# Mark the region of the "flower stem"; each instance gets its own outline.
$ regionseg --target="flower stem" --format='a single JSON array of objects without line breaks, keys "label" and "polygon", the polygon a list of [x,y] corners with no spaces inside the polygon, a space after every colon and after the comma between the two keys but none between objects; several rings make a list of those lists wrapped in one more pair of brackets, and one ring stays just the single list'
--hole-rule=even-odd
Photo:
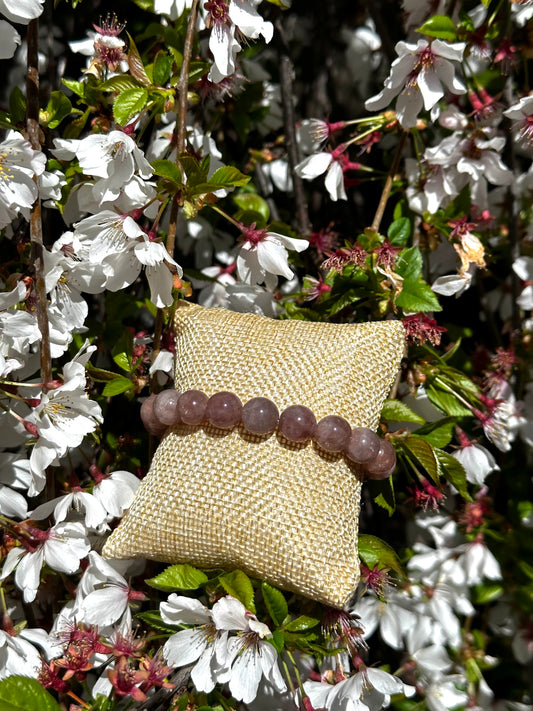
[{"label": "flower stem", "polygon": [[379,231],[380,225],[391,190],[394,179],[398,171],[401,157],[408,133],[404,131],[401,136],[397,147],[395,156],[385,183],[379,203],[371,227],[376,233]]}]

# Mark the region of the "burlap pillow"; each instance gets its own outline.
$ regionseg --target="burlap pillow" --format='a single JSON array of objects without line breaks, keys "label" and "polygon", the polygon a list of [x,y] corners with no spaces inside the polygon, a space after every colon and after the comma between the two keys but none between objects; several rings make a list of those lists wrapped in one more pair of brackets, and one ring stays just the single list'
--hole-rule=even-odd
[{"label": "burlap pillow", "polygon": [[[361,484],[356,467],[342,455],[326,455],[312,440],[303,445],[290,444],[277,432],[267,437],[251,436],[239,426],[228,432],[211,427],[178,425],[167,432],[156,451],[151,467],[125,517],[109,539],[102,554],[109,558],[143,557],[171,563],[189,563],[204,569],[240,569],[252,576],[335,607],[342,607],[355,589],[360,575],[357,542]],[[293,404],[307,405],[318,419],[331,414],[343,415],[353,426],[376,428],[383,402],[391,387],[403,352],[404,330],[401,322],[393,321],[355,325],[272,320],[264,317],[181,303],[176,311],[176,386],[179,390],[200,389],[209,396],[224,389],[235,392],[244,403],[254,396],[268,397],[282,410]]]}]

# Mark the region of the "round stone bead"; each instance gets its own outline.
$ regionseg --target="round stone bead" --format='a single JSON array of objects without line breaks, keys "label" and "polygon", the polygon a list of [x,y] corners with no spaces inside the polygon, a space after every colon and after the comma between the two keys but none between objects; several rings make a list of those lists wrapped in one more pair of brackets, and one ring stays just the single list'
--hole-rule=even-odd
[{"label": "round stone bead", "polygon": [[231,392],[221,391],[211,396],[208,401],[205,412],[205,419],[217,428],[226,429],[230,429],[240,422],[243,408],[242,404],[237,395]]},{"label": "round stone bead", "polygon": [[305,442],[313,437],[316,429],[316,420],[312,411],[305,406],[299,405],[293,405],[285,409],[280,415],[278,428],[281,434],[289,441],[298,443]]},{"label": "round stone bead", "polygon": [[396,466],[396,454],[394,448],[388,440],[380,440],[380,447],[375,459],[368,463],[365,467],[366,475],[368,479],[373,479],[378,480],[388,478],[393,472]]},{"label": "round stone bead", "polygon": [[178,403],[180,392],[174,389],[168,389],[161,392],[156,396],[153,407],[154,414],[161,423],[167,426],[172,426],[180,423],[180,418],[178,408]]},{"label": "round stone bead", "polygon": [[327,415],[318,422],[314,436],[315,440],[320,447],[329,452],[339,452],[343,450],[347,444],[352,432],[350,425],[347,420],[339,416],[333,415]]},{"label": "round stone bead", "polygon": [[258,435],[265,435],[273,432],[278,425],[279,417],[279,411],[275,404],[267,398],[263,397],[256,397],[249,400],[243,407],[241,419],[244,427],[248,432]]},{"label": "round stone bead", "polygon": [[365,464],[375,459],[379,451],[381,441],[375,433],[366,428],[354,428],[352,431],[345,448],[345,455],[352,461],[361,464]]},{"label": "round stone bead", "polygon": [[147,431],[152,435],[159,437],[164,433],[167,428],[163,423],[158,420],[154,412],[154,405],[157,397],[155,394],[151,394],[141,405],[140,412],[141,419]]},{"label": "round stone bead", "polygon": [[207,395],[201,391],[193,389],[181,394],[178,401],[178,412],[182,423],[190,425],[197,425],[204,421],[208,399]]}]

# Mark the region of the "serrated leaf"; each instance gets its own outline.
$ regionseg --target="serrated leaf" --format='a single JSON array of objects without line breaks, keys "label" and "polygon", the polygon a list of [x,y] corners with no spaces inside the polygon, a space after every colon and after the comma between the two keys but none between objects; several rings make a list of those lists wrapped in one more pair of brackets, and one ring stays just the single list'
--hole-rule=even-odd
[{"label": "serrated leaf", "polygon": [[262,582],[261,588],[264,601],[270,616],[275,626],[280,626],[288,615],[288,607],[284,596],[280,590],[271,586],[267,582]]},{"label": "serrated leaf", "polygon": [[158,610],[150,610],[135,614],[135,617],[141,620],[157,631],[173,634],[177,631],[173,626],[166,624],[162,619]]},{"label": "serrated leaf", "polygon": [[152,165],[155,174],[165,179],[170,181],[178,187],[183,184],[183,179],[181,171],[178,165],[172,161],[168,160],[157,159],[152,161],[151,165]]},{"label": "serrated leaf", "polygon": [[132,117],[140,112],[145,106],[148,99],[148,92],[143,88],[132,88],[124,91],[117,96],[113,105],[113,112],[115,120],[120,126],[125,126]]},{"label": "serrated leaf", "polygon": [[267,202],[260,196],[255,193],[247,192],[240,192],[233,196],[233,200],[236,205],[244,211],[255,212],[260,214],[267,223],[270,216],[270,210]]},{"label": "serrated leaf", "polygon": [[128,32],[129,47],[128,52],[128,64],[131,74],[143,85],[148,87],[151,83],[147,75],[141,58],[134,41]]},{"label": "serrated leaf", "polygon": [[202,571],[187,564],[176,564],[168,567],[158,575],[153,578],[146,580],[146,583],[152,587],[167,592],[172,592],[176,590],[195,590],[202,586],[208,580],[208,576]]},{"label": "serrated leaf", "polygon": [[453,42],[457,40],[457,34],[454,22],[448,15],[435,15],[428,20],[420,27],[416,31],[422,34],[450,42]]},{"label": "serrated leaf", "polygon": [[424,418],[419,415],[401,401],[397,400],[386,400],[382,409],[381,418],[386,422],[413,422],[419,424],[425,424]]},{"label": "serrated leaf", "polygon": [[61,708],[49,692],[45,690],[41,684],[35,679],[23,676],[12,676],[0,681],[0,711],[61,711]]},{"label": "serrated leaf", "polygon": [[250,181],[250,176],[246,176],[233,166],[222,166],[216,170],[207,182],[211,185],[217,186],[217,188],[242,186],[246,184]]},{"label": "serrated leaf", "polygon": [[102,392],[103,397],[110,397],[115,396],[124,392],[128,390],[132,385],[132,381],[126,377],[118,375],[118,377],[111,381],[107,383]]},{"label": "serrated leaf", "polygon": [[306,615],[302,615],[294,619],[284,626],[284,629],[289,632],[300,632],[308,630],[313,628],[319,624],[320,620]]},{"label": "serrated leaf", "polygon": [[393,221],[388,229],[387,236],[392,245],[401,246],[407,244],[411,231],[411,227],[410,220],[405,217],[401,217]]},{"label": "serrated leaf", "polygon": [[159,51],[154,59],[153,68],[153,81],[158,86],[164,86],[169,78],[174,61],[173,58],[163,51]]},{"label": "serrated leaf", "polygon": [[468,501],[472,500],[467,487],[466,473],[464,467],[457,459],[447,452],[440,449],[433,449],[438,463],[440,475],[452,484],[458,491],[462,497]]},{"label": "serrated leaf", "polygon": [[375,536],[360,533],[358,541],[358,548],[360,557],[368,568],[373,569],[377,567],[380,569],[386,567],[393,570],[403,577],[406,577],[397,555],[393,548],[383,540]]},{"label": "serrated leaf", "polygon": [[401,447],[407,452],[414,457],[417,462],[435,483],[439,483],[439,464],[436,456],[436,452],[430,444],[416,435],[412,435],[404,439],[400,440]]},{"label": "serrated leaf", "polygon": [[255,613],[254,593],[253,586],[249,577],[243,571],[237,570],[222,575],[219,579],[220,584],[228,594],[236,598],[251,612]]},{"label": "serrated leaf", "polygon": [[411,278],[407,278],[403,280],[402,290],[395,300],[396,305],[403,309],[406,312],[416,312],[441,311],[442,309],[435,294],[424,280]]},{"label": "serrated leaf", "polygon": [[421,273],[423,264],[422,255],[418,247],[411,247],[401,251],[398,257],[396,265],[395,272],[402,276],[404,280],[412,279],[416,281]]},{"label": "serrated leaf", "polygon": [[433,404],[445,414],[452,417],[457,417],[472,416],[472,412],[465,406],[452,394],[430,385],[425,387],[429,400]]},{"label": "serrated leaf", "polygon": [[111,77],[101,84],[100,87],[101,91],[122,92],[134,88],[142,88],[139,82],[134,77],[129,74],[122,74]]}]

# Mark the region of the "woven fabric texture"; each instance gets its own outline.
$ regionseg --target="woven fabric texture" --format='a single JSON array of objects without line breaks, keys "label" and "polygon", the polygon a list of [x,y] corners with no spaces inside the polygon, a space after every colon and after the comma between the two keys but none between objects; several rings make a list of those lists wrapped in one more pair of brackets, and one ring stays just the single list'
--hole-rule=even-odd
[{"label": "woven fabric texture", "polygon": [[[223,432],[210,426],[191,427],[179,424],[166,433],[129,510],[102,550],[107,558],[143,557],[171,563],[189,563],[204,569],[240,569],[251,575],[334,607],[344,606],[360,579],[357,543],[361,484],[356,467],[342,455],[328,455],[311,442],[301,445],[290,444],[277,432],[265,438],[248,434],[240,427]],[[243,403],[255,396],[269,397],[281,411],[290,405],[302,404],[311,408],[317,419],[333,413],[345,417],[352,425],[376,429],[381,409],[396,374],[404,348],[404,330],[401,322],[391,321],[353,325],[274,320],[259,316],[181,303],[176,310],[176,387],[181,391],[197,388],[210,395],[226,389],[237,394]]]}]

